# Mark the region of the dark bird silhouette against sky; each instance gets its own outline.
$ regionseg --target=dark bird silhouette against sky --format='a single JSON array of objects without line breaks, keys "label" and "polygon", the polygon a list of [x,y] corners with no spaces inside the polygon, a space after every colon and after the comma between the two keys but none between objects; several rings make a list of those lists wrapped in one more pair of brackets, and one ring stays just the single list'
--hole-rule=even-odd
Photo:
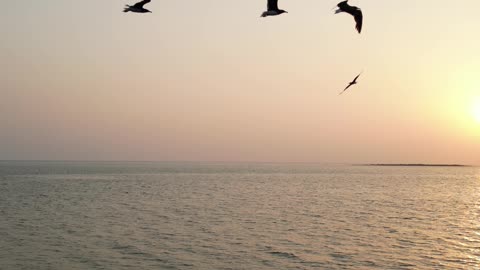
[{"label": "dark bird silhouette against sky", "polygon": [[338,8],[335,13],[336,14],[343,12],[345,12],[353,16],[355,20],[356,24],[356,28],[359,34],[360,33],[361,33],[363,22],[363,16],[362,12],[360,8],[353,6],[348,5],[348,0],[345,1],[341,2],[337,5]]},{"label": "dark bird silhouette against sky", "polygon": [[340,93],[338,94],[340,95],[344,93],[347,89],[356,84],[357,84],[357,80],[361,74],[361,73],[357,75],[352,82],[350,82],[346,88]]},{"label": "dark bird silhouette against sky", "polygon": [[153,13],[149,10],[144,8],[143,6],[148,3],[152,1],[150,0],[144,0],[140,2],[139,2],[132,6],[126,5],[124,12],[128,12],[141,13]]},{"label": "dark bird silhouette against sky", "polygon": [[267,11],[263,12],[261,16],[261,17],[274,16],[279,15],[283,13],[288,13],[287,11],[279,9],[278,6],[278,0],[268,0],[267,3]]}]

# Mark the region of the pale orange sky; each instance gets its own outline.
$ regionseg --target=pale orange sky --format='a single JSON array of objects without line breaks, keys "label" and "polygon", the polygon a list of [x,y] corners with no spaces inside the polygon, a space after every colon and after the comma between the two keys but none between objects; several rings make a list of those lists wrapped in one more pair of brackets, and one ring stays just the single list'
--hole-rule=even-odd
[{"label": "pale orange sky", "polygon": [[[147,7],[153,14],[126,14],[120,11],[128,1],[68,0],[46,0],[42,1],[10,1],[3,3],[0,12],[0,90],[0,159],[79,160],[154,160],[338,162],[346,163],[393,162],[455,163],[480,164],[480,117],[474,113],[480,110],[480,74],[479,1],[390,1],[356,0],[350,3],[363,9],[365,20],[361,36],[355,32],[353,19],[345,14],[333,15],[332,7],[338,2],[316,0],[280,1],[279,6],[290,13],[275,17],[259,18],[267,1],[230,1],[226,0],[184,1],[153,0]],[[363,69],[359,84],[340,97],[338,93]]]}]

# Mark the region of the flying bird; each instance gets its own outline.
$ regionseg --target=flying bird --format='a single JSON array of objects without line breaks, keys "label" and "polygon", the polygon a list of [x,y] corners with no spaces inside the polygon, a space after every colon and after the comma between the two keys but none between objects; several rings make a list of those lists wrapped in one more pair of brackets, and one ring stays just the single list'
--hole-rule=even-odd
[{"label": "flying bird", "polygon": [[279,9],[278,6],[278,0],[267,0],[267,11],[263,12],[261,15],[261,17],[274,16],[279,15],[283,13],[288,13],[287,11]]},{"label": "flying bird", "polygon": [[342,13],[340,12],[345,12],[353,16],[355,20],[356,24],[356,28],[359,34],[360,33],[361,33],[363,21],[363,16],[362,12],[360,8],[353,6],[348,5],[348,0],[340,2],[337,6],[338,8],[335,12],[335,14]]},{"label": "flying bird", "polygon": [[152,1],[150,0],[144,0],[140,2],[139,2],[132,6],[126,5],[124,12],[128,12],[130,11],[136,13],[153,13],[149,10],[144,8],[143,6],[148,3]]},{"label": "flying bird", "polygon": [[346,88],[340,93],[338,94],[340,95],[342,94],[349,88],[353,85],[357,84],[357,80],[361,74],[361,73],[357,75],[352,82],[350,82]]}]

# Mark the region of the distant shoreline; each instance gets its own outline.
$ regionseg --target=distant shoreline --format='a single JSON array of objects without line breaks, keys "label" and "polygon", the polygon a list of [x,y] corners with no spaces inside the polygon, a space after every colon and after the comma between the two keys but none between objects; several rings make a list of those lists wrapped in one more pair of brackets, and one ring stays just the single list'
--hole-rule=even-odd
[{"label": "distant shoreline", "polygon": [[358,166],[375,166],[394,167],[471,167],[470,165],[456,164],[361,164]]},{"label": "distant shoreline", "polygon": [[480,165],[472,164],[474,165],[460,164],[437,164],[411,163],[340,163],[318,162],[302,162],[256,161],[187,161],[174,160],[170,161],[166,160],[9,160],[5,159],[5,160],[0,159],[0,163],[23,163],[28,165],[30,163],[67,163],[71,164],[94,163],[117,164],[127,163],[138,164],[144,163],[161,164],[182,164],[205,165],[217,165],[228,164],[232,165],[239,164],[247,165],[258,164],[267,164],[278,165],[282,164],[299,165],[309,165],[332,166],[368,166],[391,167],[480,167]]}]

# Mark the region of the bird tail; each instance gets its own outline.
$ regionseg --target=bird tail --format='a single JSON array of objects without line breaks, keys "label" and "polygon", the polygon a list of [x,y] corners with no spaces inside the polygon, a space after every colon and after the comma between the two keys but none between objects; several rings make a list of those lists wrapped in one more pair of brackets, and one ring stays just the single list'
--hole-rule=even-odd
[{"label": "bird tail", "polygon": [[261,17],[267,17],[268,16],[268,12],[263,12],[261,15]]},{"label": "bird tail", "polygon": [[337,14],[343,12],[341,9],[337,9],[335,12],[335,14]]},{"label": "bird tail", "polygon": [[130,10],[130,6],[129,5],[125,5],[127,6],[125,7],[123,12],[129,12]]}]

